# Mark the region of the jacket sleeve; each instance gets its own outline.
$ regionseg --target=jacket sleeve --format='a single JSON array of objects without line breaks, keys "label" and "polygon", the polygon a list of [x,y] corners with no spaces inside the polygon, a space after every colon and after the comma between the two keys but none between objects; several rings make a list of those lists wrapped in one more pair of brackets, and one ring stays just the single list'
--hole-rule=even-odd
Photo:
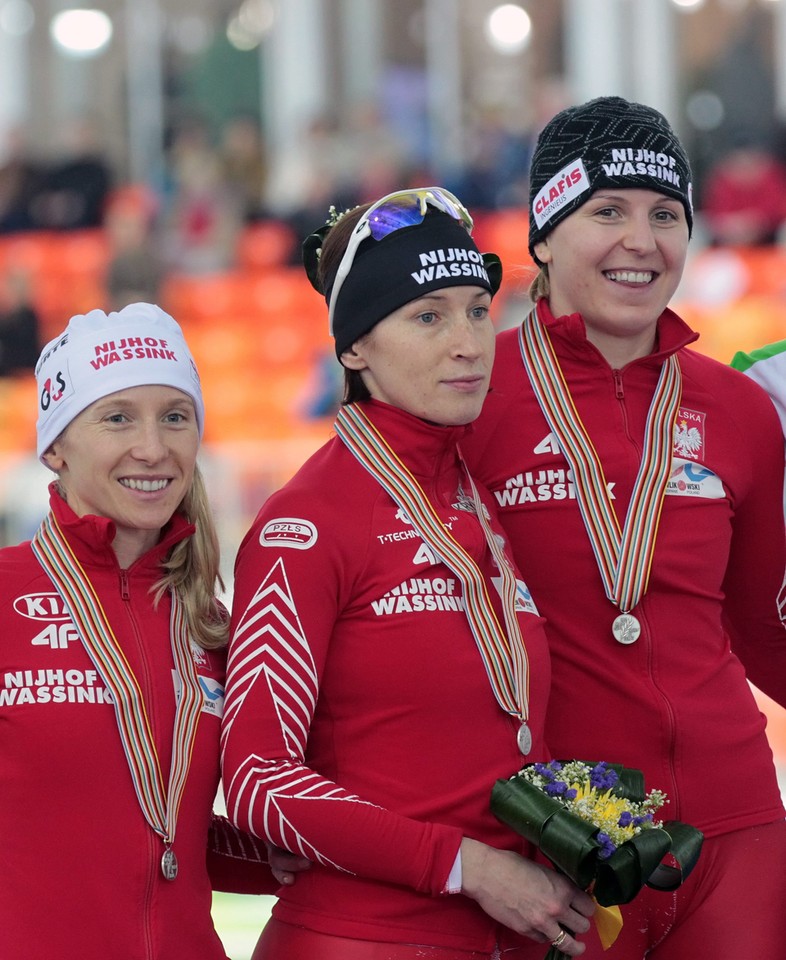
[{"label": "jacket sleeve", "polygon": [[[242,829],[312,861],[371,879],[404,885],[424,893],[441,893],[461,841],[461,832],[445,825],[422,823],[386,810],[325,778],[306,762],[309,734],[320,694],[320,679],[329,651],[334,624],[348,598],[364,547],[357,535],[305,516],[285,500],[274,498],[275,506],[266,505],[239,551],[235,574],[235,589],[222,738],[223,779],[229,817]],[[299,525],[301,539],[281,547],[264,534],[265,524],[276,516]],[[349,527],[366,529],[355,519]],[[310,530],[315,532],[314,543],[308,543]]]},{"label": "jacket sleeve", "polygon": [[751,385],[746,404],[739,403],[737,408],[745,411],[744,432],[747,443],[736,454],[748,464],[749,478],[745,495],[733,496],[732,536],[729,563],[724,583],[725,600],[724,611],[733,649],[743,664],[752,683],[782,706],[786,706],[786,627],[784,623],[784,573],[786,565],[786,540],[783,515],[784,441],[778,418],[772,405],[758,388]]},{"label": "jacket sleeve", "polygon": [[268,861],[267,848],[261,840],[241,831],[225,818],[214,814],[210,825],[207,856],[207,863],[212,889],[224,892],[244,894],[274,894],[280,885],[272,875]]}]

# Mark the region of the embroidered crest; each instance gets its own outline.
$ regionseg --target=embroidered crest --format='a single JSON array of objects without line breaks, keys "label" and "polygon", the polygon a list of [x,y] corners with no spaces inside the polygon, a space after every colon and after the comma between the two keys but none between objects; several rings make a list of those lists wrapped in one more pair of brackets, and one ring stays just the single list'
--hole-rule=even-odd
[{"label": "embroidered crest", "polygon": [[705,442],[705,424],[706,414],[680,407],[676,418],[674,430],[673,453],[679,456],[698,461],[704,452]]}]

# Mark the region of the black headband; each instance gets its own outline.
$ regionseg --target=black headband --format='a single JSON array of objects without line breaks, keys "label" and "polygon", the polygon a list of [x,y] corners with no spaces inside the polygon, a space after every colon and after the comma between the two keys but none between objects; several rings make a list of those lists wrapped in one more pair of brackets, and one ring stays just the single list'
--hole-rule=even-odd
[{"label": "black headband", "polygon": [[[429,211],[422,223],[396,230],[380,240],[366,239],[359,248],[350,271],[341,288],[334,314],[335,349],[338,357],[356,341],[392,312],[432,291],[447,287],[469,285],[483,287],[493,296],[500,286],[502,273],[500,261],[494,254],[481,254],[467,230],[451,217],[439,211]],[[327,279],[324,295],[329,304],[335,275]]]}]

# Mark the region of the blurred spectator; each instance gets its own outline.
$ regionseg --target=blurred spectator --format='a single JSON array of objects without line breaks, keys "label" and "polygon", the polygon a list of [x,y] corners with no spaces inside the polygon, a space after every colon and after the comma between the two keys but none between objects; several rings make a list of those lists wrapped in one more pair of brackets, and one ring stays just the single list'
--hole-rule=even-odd
[{"label": "blurred spectator", "polygon": [[240,208],[241,215],[245,223],[257,221],[264,216],[263,200],[267,175],[267,164],[264,143],[258,122],[250,116],[237,116],[226,121],[222,127],[219,153],[225,182]]},{"label": "blurred spectator", "polygon": [[34,225],[40,228],[70,230],[97,227],[103,223],[104,205],[112,184],[111,169],[99,143],[95,126],[89,119],[79,118],[67,123],[63,129],[61,152],[58,159],[48,164],[44,170],[42,182],[32,205]]},{"label": "blurred spectator", "polygon": [[[335,120],[326,116],[320,116],[313,119],[303,130],[291,149],[282,151],[276,158],[268,180],[267,205],[272,215],[283,220],[292,226],[298,238],[303,239],[327,219],[329,206],[334,205],[341,210],[358,202],[356,188],[351,183],[351,171],[355,170],[351,148]],[[299,260],[300,252],[298,243],[294,256]]]},{"label": "blurred spectator", "polygon": [[710,242],[715,245],[752,246],[773,244],[777,239],[780,229],[786,218],[786,167],[766,147],[742,136],[735,144],[706,174],[701,208]]},{"label": "blurred spectator", "polygon": [[29,277],[26,272],[16,269],[6,275],[0,299],[0,376],[33,371],[42,346],[39,342],[39,319],[32,303]]},{"label": "blurred spectator", "polygon": [[6,233],[30,230],[33,226],[31,205],[40,185],[42,174],[39,167],[28,154],[26,138],[22,128],[12,128],[6,132],[4,146],[5,161],[0,167],[0,233]]},{"label": "blurred spectator", "polygon": [[237,239],[242,227],[241,205],[226,183],[220,155],[211,143],[204,127],[198,123],[190,123],[179,131],[175,137],[169,155],[171,194],[163,228],[164,255],[167,266],[171,269],[193,274],[222,271],[233,265]]},{"label": "blurred spectator", "polygon": [[119,310],[133,302],[158,303],[164,272],[157,236],[154,231],[157,202],[151,190],[141,185],[124,187],[114,192],[108,203],[104,222],[111,250],[107,273],[107,288],[110,310]]},{"label": "blurred spectator", "polygon": [[335,353],[333,347],[326,347],[315,355],[311,372],[305,385],[302,397],[298,400],[296,405],[306,419],[318,419],[335,416],[341,404],[344,393],[343,367],[336,362]]},{"label": "blurred spectator", "polygon": [[344,140],[348,148],[347,161],[353,165],[345,171],[346,178],[352,185],[352,202],[357,204],[371,201],[406,186],[410,182],[412,160],[404,143],[384,120],[374,103],[364,102],[355,106],[351,113]]},{"label": "blurred spectator", "polygon": [[489,108],[476,117],[469,125],[466,137],[466,149],[467,161],[464,170],[459,174],[455,189],[458,195],[464,199],[470,209],[494,210],[506,207],[526,206],[528,201],[528,172],[532,143],[530,130],[526,128],[517,128],[512,121],[506,121],[500,110]]}]

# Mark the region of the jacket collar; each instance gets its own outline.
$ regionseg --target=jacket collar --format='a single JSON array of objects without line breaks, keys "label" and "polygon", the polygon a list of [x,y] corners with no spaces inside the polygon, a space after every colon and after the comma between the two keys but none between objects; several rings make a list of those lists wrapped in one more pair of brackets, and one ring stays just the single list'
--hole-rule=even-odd
[{"label": "jacket collar", "polygon": [[[49,484],[50,508],[79,560],[91,566],[102,566],[117,567],[117,562],[112,546],[116,531],[115,524],[108,518],[92,515],[78,516],[59,492],[57,480]],[[158,543],[133,564],[133,568],[146,567],[154,570],[160,575],[160,564],[174,544],[193,534],[195,527],[181,513],[176,513],[163,529]]]},{"label": "jacket collar", "polygon": [[362,408],[372,422],[388,441],[398,456],[414,475],[421,478],[431,478],[439,475],[450,462],[457,462],[457,444],[469,432],[469,425],[453,426],[442,426],[429,423],[401,409],[376,400],[362,401]]},{"label": "jacket collar", "polygon": [[[577,313],[554,317],[551,312],[549,302],[544,298],[537,301],[537,317],[548,329],[550,334],[569,347],[574,354],[586,359],[589,351],[601,358],[600,353],[587,338],[585,323],[581,315]],[[699,334],[691,329],[686,322],[670,309],[666,309],[657,320],[657,346],[653,353],[631,362],[638,364],[659,363],[672,354],[694,342],[699,338]]]}]

